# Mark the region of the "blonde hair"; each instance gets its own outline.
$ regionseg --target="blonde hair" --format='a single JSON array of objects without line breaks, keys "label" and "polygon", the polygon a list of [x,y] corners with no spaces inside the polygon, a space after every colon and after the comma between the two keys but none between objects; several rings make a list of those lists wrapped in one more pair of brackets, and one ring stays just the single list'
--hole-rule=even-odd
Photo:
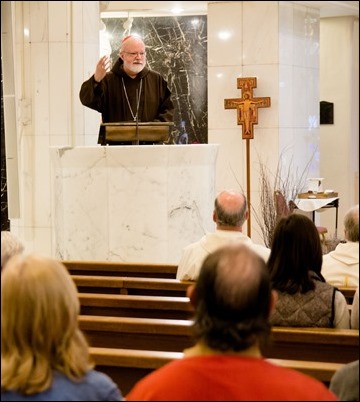
[{"label": "blonde hair", "polygon": [[26,256],[22,255],[15,256],[9,260],[2,272],[1,287],[1,386],[2,390],[13,390],[28,395],[41,392],[51,387],[54,370],[62,373],[73,380],[80,380],[88,370],[94,367],[89,357],[88,344],[78,325],[78,316],[80,308],[76,286],[66,268],[61,262],[33,253]]}]

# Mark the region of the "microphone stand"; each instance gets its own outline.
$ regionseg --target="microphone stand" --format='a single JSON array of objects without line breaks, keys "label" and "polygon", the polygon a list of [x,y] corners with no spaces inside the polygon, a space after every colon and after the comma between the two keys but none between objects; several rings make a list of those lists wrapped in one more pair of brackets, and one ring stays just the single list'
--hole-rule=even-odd
[{"label": "microphone stand", "polygon": [[136,89],[136,103],[137,107],[136,114],[136,145],[139,145],[139,124],[138,126],[139,120],[138,116],[139,112],[139,104],[138,93],[138,89]]}]

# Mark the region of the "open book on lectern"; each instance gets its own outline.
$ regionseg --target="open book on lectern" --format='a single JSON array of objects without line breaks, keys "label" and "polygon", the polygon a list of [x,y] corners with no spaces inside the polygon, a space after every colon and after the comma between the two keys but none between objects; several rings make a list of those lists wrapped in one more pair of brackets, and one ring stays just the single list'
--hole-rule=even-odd
[{"label": "open book on lectern", "polygon": [[100,129],[98,143],[102,145],[115,145],[121,143],[132,143],[133,145],[137,145],[141,142],[158,143],[163,143],[169,141],[170,129],[174,124],[173,122],[115,122],[113,123],[101,123]]}]

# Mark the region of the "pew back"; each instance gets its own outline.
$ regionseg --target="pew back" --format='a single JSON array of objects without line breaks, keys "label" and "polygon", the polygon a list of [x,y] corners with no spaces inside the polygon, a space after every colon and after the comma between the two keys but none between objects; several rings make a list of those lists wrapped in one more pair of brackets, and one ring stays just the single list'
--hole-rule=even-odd
[{"label": "pew back", "polygon": [[354,296],[356,289],[356,287],[348,287],[338,286],[339,291],[342,293],[347,301],[347,304],[350,305],[352,304]]},{"label": "pew back", "polygon": [[[138,381],[146,375],[172,361],[183,358],[183,352],[171,352],[147,350],[121,349],[105,348],[90,347],[90,354],[96,364],[97,369],[109,375],[118,385],[125,396],[135,384]],[[340,363],[318,362],[297,360],[277,359],[267,359],[273,363],[287,368],[294,369],[317,379],[328,385],[335,371],[344,365]]]},{"label": "pew back", "polygon": [[[121,317],[79,316],[80,327],[87,337],[91,346],[165,351],[181,352],[195,343],[192,333],[192,320],[185,320]],[[265,358],[277,358],[282,359],[316,361],[347,363],[358,359],[359,351],[359,331],[327,328],[306,328],[272,327],[271,338],[267,346],[263,346],[262,351]]]},{"label": "pew back", "polygon": [[112,276],[148,277],[157,278],[169,278],[176,279],[177,265],[173,264],[136,263],[113,262],[109,261],[77,261],[63,260],[62,262],[71,274],[78,275],[89,275]]},{"label": "pew back", "polygon": [[194,282],[180,281],[176,279],[152,278],[128,277],[97,276],[91,275],[71,275],[80,293],[103,293],[118,294],[141,295],[151,295],[166,296],[185,297],[188,286]]},{"label": "pew back", "polygon": [[268,345],[263,347],[263,354],[268,357],[275,358],[298,359],[300,356],[302,360],[309,360],[330,361],[344,363],[350,362],[358,359],[359,349],[359,331],[351,329],[325,328],[309,328],[287,327],[273,327]]},{"label": "pew back", "polygon": [[192,319],[194,310],[188,297],[151,296],[137,295],[123,295],[103,294],[79,293],[80,307],[80,313],[83,315],[94,315],[109,316],[157,318],[176,319]]}]

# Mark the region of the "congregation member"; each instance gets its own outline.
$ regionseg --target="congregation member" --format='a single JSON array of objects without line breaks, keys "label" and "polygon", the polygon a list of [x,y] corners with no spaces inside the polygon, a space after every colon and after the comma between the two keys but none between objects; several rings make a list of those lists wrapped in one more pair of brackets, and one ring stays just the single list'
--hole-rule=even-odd
[{"label": "congregation member", "polygon": [[329,389],[338,397],[340,401],[359,401],[359,360],[345,364],[344,366],[337,370],[331,379],[329,386]]},{"label": "congregation member", "polygon": [[32,253],[27,255],[18,255],[11,257],[2,271],[1,286],[1,401],[122,401],[122,395],[117,385],[105,374],[95,370],[90,358],[88,344],[78,325],[78,318],[80,307],[76,285],[62,262]]},{"label": "congregation member", "polygon": [[205,234],[201,239],[185,247],[182,254],[178,267],[176,278],[182,280],[195,281],[198,277],[201,265],[207,255],[213,252],[222,246],[231,243],[246,244],[256,252],[266,261],[270,254],[270,250],[264,246],[253,242],[252,239],[243,233],[243,227],[248,217],[249,212],[245,195],[239,192],[231,190],[224,190],[218,194],[215,200],[213,214],[212,218],[216,225],[216,230]]},{"label": "congregation member", "polygon": [[184,358],[171,362],[149,374],[137,382],[126,396],[126,401],[157,400],[192,400],[235,400],[274,400],[278,401],[287,400],[337,400],[335,396],[319,381],[294,370],[281,367],[266,360],[261,354],[261,345],[268,340],[271,329],[269,317],[276,301],[275,292],[272,291],[269,274],[264,261],[257,253],[245,245],[239,244],[232,244],[220,248],[206,257],[202,265],[197,281],[188,287],[188,295],[195,310],[193,331],[196,341],[195,346],[184,350]]},{"label": "congregation member", "polygon": [[344,218],[344,232],[345,242],[340,242],[334,250],[323,256],[322,273],[327,282],[335,286],[354,287],[359,286],[359,205],[356,205],[349,209]]},{"label": "congregation member", "polygon": [[18,236],[9,231],[1,231],[1,268],[2,270],[6,263],[12,256],[23,253],[25,249],[25,247],[23,243]]},{"label": "congregation member", "polygon": [[278,300],[270,320],[274,326],[315,327],[325,327],[350,328],[350,316],[346,300],[343,294],[333,286],[327,283],[321,274],[322,260],[322,250],[320,238],[316,227],[312,220],[304,215],[294,213],[286,217],[281,218],[276,225],[272,241],[270,257],[267,263],[273,288],[277,291]]}]

